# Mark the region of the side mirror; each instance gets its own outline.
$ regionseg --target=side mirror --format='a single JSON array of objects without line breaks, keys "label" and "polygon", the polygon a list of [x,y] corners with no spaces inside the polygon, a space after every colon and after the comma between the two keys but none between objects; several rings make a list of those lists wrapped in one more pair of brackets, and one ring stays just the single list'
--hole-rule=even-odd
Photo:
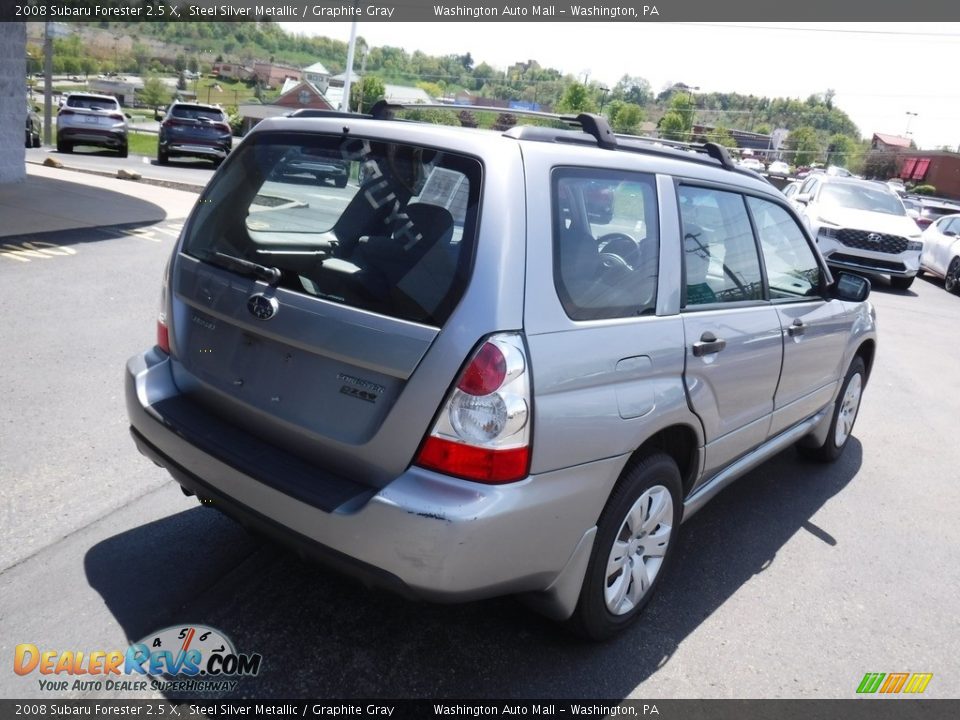
[{"label": "side mirror", "polygon": [[801,204],[806,205],[810,202],[812,198],[809,193],[799,193],[792,197],[793,201]]},{"label": "side mirror", "polygon": [[130,120],[132,120],[133,119],[131,114],[129,113],[124,113],[125,117]]},{"label": "side mirror", "polygon": [[871,285],[869,280],[863,277],[846,272],[841,271],[835,274],[834,283],[831,288],[831,297],[838,300],[854,302],[861,302],[867,299],[871,290]]},{"label": "side mirror", "polygon": [[33,108],[34,112],[38,112],[38,114],[41,110],[41,107],[38,105],[34,105]]}]

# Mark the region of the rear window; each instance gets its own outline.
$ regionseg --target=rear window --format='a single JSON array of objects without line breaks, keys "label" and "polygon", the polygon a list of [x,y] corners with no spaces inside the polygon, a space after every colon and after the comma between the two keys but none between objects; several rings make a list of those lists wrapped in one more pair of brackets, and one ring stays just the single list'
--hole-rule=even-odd
[{"label": "rear window", "polygon": [[177,118],[199,120],[207,119],[216,122],[220,122],[224,120],[224,114],[220,109],[196,106],[182,105],[176,105],[171,110],[171,115]]},{"label": "rear window", "polygon": [[66,103],[67,107],[100,110],[115,110],[119,109],[119,105],[116,100],[107,98],[98,98],[79,96],[68,96]]},{"label": "rear window", "polygon": [[254,134],[241,145],[204,192],[182,250],[199,259],[223,266],[219,253],[280,270],[279,286],[329,301],[406,320],[442,327],[464,292],[473,255],[481,181],[481,164],[475,159],[430,148],[350,137],[292,133]]}]

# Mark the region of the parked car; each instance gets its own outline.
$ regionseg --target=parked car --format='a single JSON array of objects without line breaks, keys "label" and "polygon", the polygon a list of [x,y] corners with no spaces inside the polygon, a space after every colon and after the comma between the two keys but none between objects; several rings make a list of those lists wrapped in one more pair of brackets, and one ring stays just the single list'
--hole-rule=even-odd
[{"label": "parked car", "polygon": [[759,159],[752,157],[746,157],[741,159],[738,163],[740,167],[758,172],[764,172],[764,165]]},{"label": "parked car", "polygon": [[351,163],[336,155],[324,152],[320,153],[314,153],[301,147],[288,151],[285,155],[275,166],[271,174],[271,179],[293,181],[297,179],[323,183],[329,179],[338,188],[346,187],[350,173]]},{"label": "parked car", "polygon": [[26,130],[25,139],[25,147],[30,148],[37,148],[41,147],[42,122],[39,112],[39,107],[34,105],[28,101],[27,104],[27,113],[25,129]]},{"label": "parked car", "polygon": [[944,287],[949,292],[955,293],[960,292],[960,213],[941,217],[929,225],[923,233],[923,251],[920,258],[920,271],[928,273],[944,279]]},{"label": "parked car", "polygon": [[183,102],[174,102],[168,108],[159,130],[157,162],[165,165],[171,157],[197,157],[211,160],[216,164],[222,162],[232,148],[232,132],[226,114],[220,106],[204,104]]},{"label": "parked car", "polygon": [[810,232],[815,237],[828,264],[835,268],[888,275],[893,288],[909,289],[917,273],[922,245],[919,228],[910,217],[897,195],[881,184],[870,181],[819,173],[808,176],[793,200]]},{"label": "parked car", "polygon": [[[404,593],[439,601],[465,601],[512,593],[592,639],[610,637],[636,619],[675,558],[681,524],[734,479],[793,444],[818,461],[836,460],[849,442],[875,353],[876,332],[867,279],[842,272],[833,277],[804,226],[779,191],[751,173],[739,172],[722,146],[667,147],[637,138],[616,138],[601,116],[580,115],[581,130],[517,126],[503,133],[383,119],[378,107],[368,115],[265,119],[254,128],[210,180],[184,227],[164,274],[156,346],[128,360],[125,395],[134,440],[139,450],[206,503],[345,571]],[[274,172],[290,155],[333,156],[365,166],[365,184],[346,193],[322,193]]]},{"label": "parked car", "polygon": [[918,195],[905,195],[900,199],[906,207],[908,203],[918,212],[914,220],[923,231],[939,218],[947,215],[960,213],[960,203],[949,199]]},{"label": "parked car", "polygon": [[907,190],[904,183],[902,179],[897,178],[893,178],[886,181],[886,183],[891,190],[898,194],[902,196],[906,194]]},{"label": "parked car", "polygon": [[128,157],[128,130],[127,117],[115,97],[86,93],[71,93],[66,96],[57,114],[57,151],[64,153],[71,153],[76,145],[101,147],[116,150],[121,157]]},{"label": "parked car", "polygon": [[787,199],[792,201],[795,196],[798,192],[802,184],[800,181],[793,181],[784,186],[781,190],[782,193]]},{"label": "parked car", "polygon": [[790,166],[785,162],[780,160],[776,160],[771,162],[767,169],[767,174],[771,176],[782,177],[788,177],[790,174]]}]

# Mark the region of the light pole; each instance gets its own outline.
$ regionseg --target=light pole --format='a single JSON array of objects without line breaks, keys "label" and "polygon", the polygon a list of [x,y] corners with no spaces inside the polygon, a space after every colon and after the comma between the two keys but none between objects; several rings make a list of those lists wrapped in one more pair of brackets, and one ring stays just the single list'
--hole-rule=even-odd
[{"label": "light pole", "polygon": [[907,120],[906,123],[905,136],[909,136],[911,134],[910,129],[910,125],[913,118],[918,116],[918,113],[909,111],[906,111]]},{"label": "light pole", "polygon": [[602,115],[606,95],[609,91],[609,88],[602,86],[598,87],[598,89],[601,93],[601,99],[599,113]]}]

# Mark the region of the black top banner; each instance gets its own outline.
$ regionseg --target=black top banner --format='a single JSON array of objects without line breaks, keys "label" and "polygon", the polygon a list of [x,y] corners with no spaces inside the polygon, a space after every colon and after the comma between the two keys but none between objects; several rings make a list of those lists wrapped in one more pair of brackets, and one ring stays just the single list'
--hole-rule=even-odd
[{"label": "black top banner", "polygon": [[167,718],[183,720],[233,718],[263,718],[291,720],[297,718],[379,718],[393,720],[428,720],[432,718],[529,718],[561,720],[575,716],[591,718],[634,718],[670,720],[944,720],[956,718],[960,705],[956,700],[894,700],[665,700],[475,700],[215,700],[183,699],[179,700],[128,701],[106,700],[0,700],[2,718],[61,716]]},{"label": "black top banner", "polygon": [[704,22],[799,21],[939,21],[960,20],[960,4],[951,0],[915,0],[909,3],[887,0],[839,3],[834,0],[804,0],[800,2],[773,3],[768,0],[599,0],[580,2],[532,2],[528,0],[481,1],[473,0],[220,0],[4,0],[0,6],[0,21],[145,21],[244,21],[269,20],[290,22],[347,21],[458,21],[511,22],[515,21],[572,22],[626,22],[699,21]]}]

